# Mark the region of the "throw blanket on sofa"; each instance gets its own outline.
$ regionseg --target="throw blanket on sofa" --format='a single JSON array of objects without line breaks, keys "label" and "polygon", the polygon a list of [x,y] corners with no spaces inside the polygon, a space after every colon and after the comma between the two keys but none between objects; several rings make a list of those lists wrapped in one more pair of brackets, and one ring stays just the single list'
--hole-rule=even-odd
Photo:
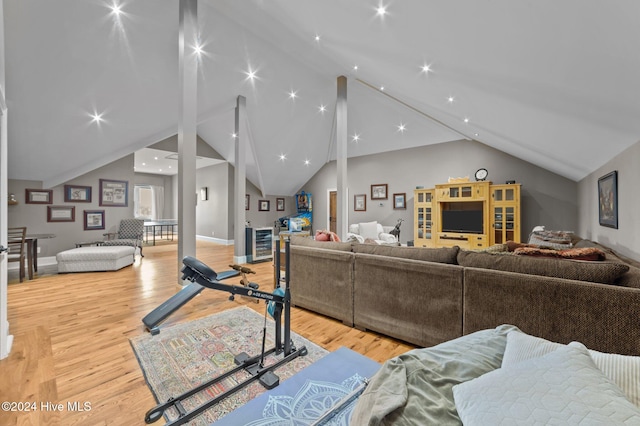
[{"label": "throw blanket on sofa", "polygon": [[513,326],[504,325],[491,330],[483,330],[425,349],[415,349],[386,362],[372,379],[355,407],[350,424],[361,425],[413,425],[420,424],[461,425],[454,402],[452,389],[454,385],[473,379],[500,367],[505,349],[507,332],[518,329]]}]

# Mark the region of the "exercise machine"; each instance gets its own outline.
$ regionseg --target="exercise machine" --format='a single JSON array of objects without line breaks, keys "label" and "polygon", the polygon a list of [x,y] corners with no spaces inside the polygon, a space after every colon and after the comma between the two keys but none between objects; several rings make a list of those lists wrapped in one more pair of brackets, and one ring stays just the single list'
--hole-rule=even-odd
[{"label": "exercise machine", "polygon": [[[147,329],[153,336],[160,332],[159,326],[163,321],[188,302],[203,291],[206,287],[196,282],[192,282],[145,316],[142,320]],[[237,270],[225,271],[218,274],[214,271],[205,265],[208,280],[217,282],[240,275],[241,271]]]},{"label": "exercise machine", "polygon": [[[182,278],[209,289],[229,292],[231,301],[237,295],[258,299],[266,302],[261,353],[252,357],[244,352],[236,355],[234,359],[236,367],[178,396],[173,397],[149,410],[145,415],[145,422],[149,424],[159,420],[167,409],[174,407],[178,412],[178,418],[164,425],[176,426],[184,424],[219,402],[257,380],[268,390],[278,386],[280,380],[273,370],[300,356],[308,355],[306,347],[296,348],[291,340],[290,333],[290,318],[291,312],[289,284],[289,241],[285,242],[285,274],[286,286],[284,290],[280,287],[280,256],[276,256],[276,288],[272,293],[260,291],[246,279],[246,273],[254,273],[249,268],[238,266],[236,271],[243,274],[242,286],[228,285],[216,280],[217,274],[209,267],[195,258],[187,256],[183,260]],[[190,411],[184,408],[182,401],[218,383],[241,370],[245,370],[250,375],[247,379]],[[275,324],[275,347],[265,350],[267,311],[273,317]],[[271,354],[282,355],[281,359],[270,365],[264,365],[264,357]],[[280,242],[276,241],[276,251],[280,253]],[[284,327],[281,323],[281,317],[284,310]],[[284,331],[284,340],[282,336],[282,327]]]}]

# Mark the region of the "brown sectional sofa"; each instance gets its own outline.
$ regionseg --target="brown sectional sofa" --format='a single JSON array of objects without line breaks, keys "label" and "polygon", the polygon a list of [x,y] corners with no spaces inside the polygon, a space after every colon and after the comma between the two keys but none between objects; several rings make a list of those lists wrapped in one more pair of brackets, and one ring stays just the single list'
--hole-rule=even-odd
[{"label": "brown sectional sofa", "polygon": [[617,256],[610,250],[587,240],[578,241],[577,246],[595,246],[607,252],[607,261],[599,262],[533,258],[526,256],[461,251],[457,247],[432,249],[361,244],[317,242],[309,238],[293,237],[291,241],[290,279],[292,304],[341,320],[346,324],[375,331],[421,346],[431,346],[481,329],[492,328],[502,324],[514,324],[524,332],[562,343],[577,340],[594,350],[640,356],[640,263]]}]

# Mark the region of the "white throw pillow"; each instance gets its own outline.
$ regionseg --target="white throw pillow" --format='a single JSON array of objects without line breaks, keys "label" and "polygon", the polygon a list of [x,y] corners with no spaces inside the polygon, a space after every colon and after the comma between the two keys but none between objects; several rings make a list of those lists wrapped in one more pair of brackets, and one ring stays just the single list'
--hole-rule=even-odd
[{"label": "white throw pillow", "polygon": [[453,387],[454,400],[460,418],[465,426],[477,425],[520,424],[561,424],[566,425],[607,424],[640,424],[640,409],[627,400],[621,390],[596,367],[586,348],[581,343],[573,342],[541,357],[534,358],[492,371],[480,377],[460,384]]},{"label": "white throw pillow", "polygon": [[[610,379],[619,386],[628,399],[635,405],[640,407],[640,357],[611,354],[588,350],[596,366]],[[518,331],[513,331],[507,334],[507,343],[501,366],[506,367],[528,359],[539,357],[565,346],[561,344],[553,342]]]},{"label": "white throw pillow", "polygon": [[374,240],[378,239],[378,224],[375,220],[374,222],[359,223],[359,234],[366,239],[369,238]]}]

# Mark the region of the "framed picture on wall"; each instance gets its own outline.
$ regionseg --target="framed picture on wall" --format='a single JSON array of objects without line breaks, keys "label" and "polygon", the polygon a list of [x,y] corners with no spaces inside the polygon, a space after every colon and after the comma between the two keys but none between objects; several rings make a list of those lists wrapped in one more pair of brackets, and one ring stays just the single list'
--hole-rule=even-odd
[{"label": "framed picture on wall", "polygon": [[245,210],[250,210],[250,196],[249,194],[245,194]]},{"label": "framed picture on wall", "polygon": [[64,185],[64,202],[92,202],[92,193],[91,195],[92,188],[91,186],[69,185]]},{"label": "framed picture on wall", "polygon": [[259,211],[270,211],[270,201],[268,200],[259,200]]},{"label": "framed picture on wall", "polygon": [[25,203],[30,204],[52,204],[52,190],[38,189],[31,189],[27,188],[25,191]]},{"label": "framed picture on wall", "polygon": [[47,206],[47,222],[75,222],[75,206]]},{"label": "framed picture on wall", "polygon": [[354,196],[354,211],[366,211],[366,194],[359,194]]},{"label": "framed picture on wall", "polygon": [[598,199],[599,225],[618,229],[618,203],[617,180],[617,171],[614,171],[598,179]]},{"label": "framed picture on wall", "polygon": [[99,182],[99,206],[128,207],[128,181],[100,179]]},{"label": "framed picture on wall", "polygon": [[276,203],[277,211],[284,211],[285,209],[285,199],[283,198],[277,198]]},{"label": "framed picture on wall", "polygon": [[394,194],[393,195],[393,201],[394,199],[393,209],[406,209],[406,193],[396,193]]},{"label": "framed picture on wall", "polygon": [[105,210],[84,210],[84,230],[105,230]]},{"label": "framed picture on wall", "polygon": [[388,188],[388,184],[374,184],[376,185],[371,185],[371,199],[374,200],[386,200],[388,197],[387,192]]}]

